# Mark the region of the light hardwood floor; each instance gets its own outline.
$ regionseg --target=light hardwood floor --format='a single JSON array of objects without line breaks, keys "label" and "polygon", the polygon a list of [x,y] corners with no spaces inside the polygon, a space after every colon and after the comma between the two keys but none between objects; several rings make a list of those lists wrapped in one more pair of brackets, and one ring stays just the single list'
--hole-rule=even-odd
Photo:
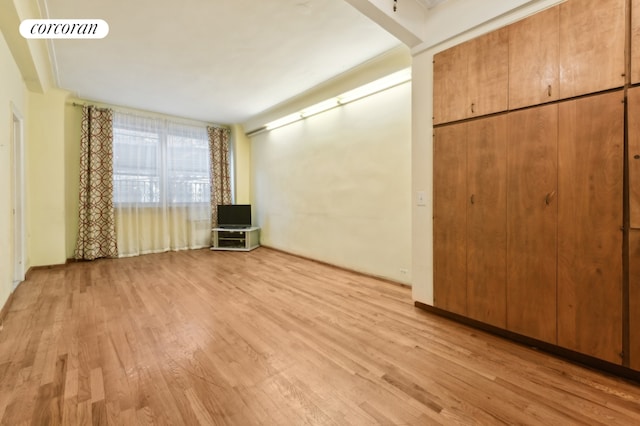
[{"label": "light hardwood floor", "polygon": [[249,254],[200,250],[80,263],[33,272],[17,290],[0,335],[0,418],[3,424],[103,424],[352,425],[525,424],[565,425],[569,424],[640,425],[640,387],[466,327],[414,308],[409,289],[260,247]]}]

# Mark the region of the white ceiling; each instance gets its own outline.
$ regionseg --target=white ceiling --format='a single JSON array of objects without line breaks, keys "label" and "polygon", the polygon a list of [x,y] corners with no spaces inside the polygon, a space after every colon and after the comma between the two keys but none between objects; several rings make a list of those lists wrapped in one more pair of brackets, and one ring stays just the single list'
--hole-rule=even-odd
[{"label": "white ceiling", "polygon": [[430,8],[431,8],[445,1],[446,0],[419,0],[419,2],[423,4],[425,7]]},{"label": "white ceiling", "polygon": [[[134,0],[89,1],[85,0],[42,0],[50,18],[83,18],[104,19],[110,26],[109,36],[101,40],[55,40],[53,44],[54,66],[60,88],[70,90],[80,98],[216,123],[242,123],[251,117],[398,45],[399,41],[343,0],[184,0],[180,1]],[[420,0],[427,8],[444,0]]]}]

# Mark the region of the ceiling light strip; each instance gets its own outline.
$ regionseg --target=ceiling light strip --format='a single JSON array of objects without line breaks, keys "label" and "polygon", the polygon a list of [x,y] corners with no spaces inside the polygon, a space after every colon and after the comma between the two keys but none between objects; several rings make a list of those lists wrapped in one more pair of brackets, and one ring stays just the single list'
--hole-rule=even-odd
[{"label": "ceiling light strip", "polygon": [[257,129],[247,133],[248,137],[254,135],[263,131],[267,131],[282,127],[295,122],[331,109],[357,100],[399,85],[407,82],[411,80],[411,68],[406,68],[354,89],[343,93],[333,98],[318,103],[305,108],[299,111],[274,120]]}]

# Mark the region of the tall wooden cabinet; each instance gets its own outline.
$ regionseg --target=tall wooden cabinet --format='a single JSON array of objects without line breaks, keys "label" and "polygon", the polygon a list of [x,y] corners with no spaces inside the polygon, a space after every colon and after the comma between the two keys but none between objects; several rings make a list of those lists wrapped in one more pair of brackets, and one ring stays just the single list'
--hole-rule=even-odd
[{"label": "tall wooden cabinet", "polygon": [[551,343],[556,343],[557,244],[558,220],[557,188],[558,172],[558,106],[554,104],[509,113],[508,120],[507,226],[507,329],[511,331]]},{"label": "tall wooden cabinet", "polygon": [[569,0],[530,17],[434,55],[434,305],[441,309],[608,362],[640,369],[640,0]]},{"label": "tall wooden cabinet", "polygon": [[615,363],[622,363],[622,252],[624,135],[624,96],[621,91],[559,103],[558,254],[558,345]]}]

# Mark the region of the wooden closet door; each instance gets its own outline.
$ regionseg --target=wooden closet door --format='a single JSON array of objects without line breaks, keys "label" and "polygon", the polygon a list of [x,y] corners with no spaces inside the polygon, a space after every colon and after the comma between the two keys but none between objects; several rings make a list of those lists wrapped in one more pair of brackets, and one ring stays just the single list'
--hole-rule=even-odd
[{"label": "wooden closet door", "polygon": [[468,122],[467,145],[467,172],[468,186],[467,213],[467,311],[469,317],[486,323],[505,328],[506,324],[506,159],[507,115],[501,115]]},{"label": "wooden closet door", "polygon": [[629,237],[629,254],[630,258],[629,267],[629,313],[630,347],[630,367],[636,370],[640,370],[640,280],[640,231],[636,230],[631,230]]},{"label": "wooden closet door", "polygon": [[434,305],[439,308],[466,316],[466,261],[466,219],[467,187],[466,183],[467,163],[467,125],[463,123],[436,128],[434,138]]},{"label": "wooden closet door", "polygon": [[559,105],[558,232],[558,345],[614,363],[621,363],[622,341],[622,244],[623,204],[624,118],[623,93],[619,91],[565,102]]},{"label": "wooden closet door", "polygon": [[463,119],[467,117],[468,104],[467,90],[468,92],[468,79],[467,74],[469,43],[467,42],[434,55],[434,66],[433,109],[433,121],[435,125]]},{"label": "wooden closet door", "polygon": [[559,95],[559,7],[555,6],[509,26],[509,109],[515,109],[557,100]]},{"label": "wooden closet door", "polygon": [[567,98],[623,86],[625,82],[625,0],[570,0],[560,5],[560,98]]},{"label": "wooden closet door", "polygon": [[635,87],[628,90],[627,94],[628,110],[628,140],[629,162],[629,192],[630,214],[630,227],[640,229],[640,87]]},{"label": "wooden closet door", "polygon": [[477,38],[469,42],[468,85],[468,117],[473,117],[485,115],[497,112],[506,111],[508,107],[508,76],[509,58],[508,28],[504,27]]},{"label": "wooden closet door", "polygon": [[556,344],[556,289],[557,251],[557,166],[558,108],[556,104],[519,111],[508,115],[507,236],[507,329],[523,335]]}]

